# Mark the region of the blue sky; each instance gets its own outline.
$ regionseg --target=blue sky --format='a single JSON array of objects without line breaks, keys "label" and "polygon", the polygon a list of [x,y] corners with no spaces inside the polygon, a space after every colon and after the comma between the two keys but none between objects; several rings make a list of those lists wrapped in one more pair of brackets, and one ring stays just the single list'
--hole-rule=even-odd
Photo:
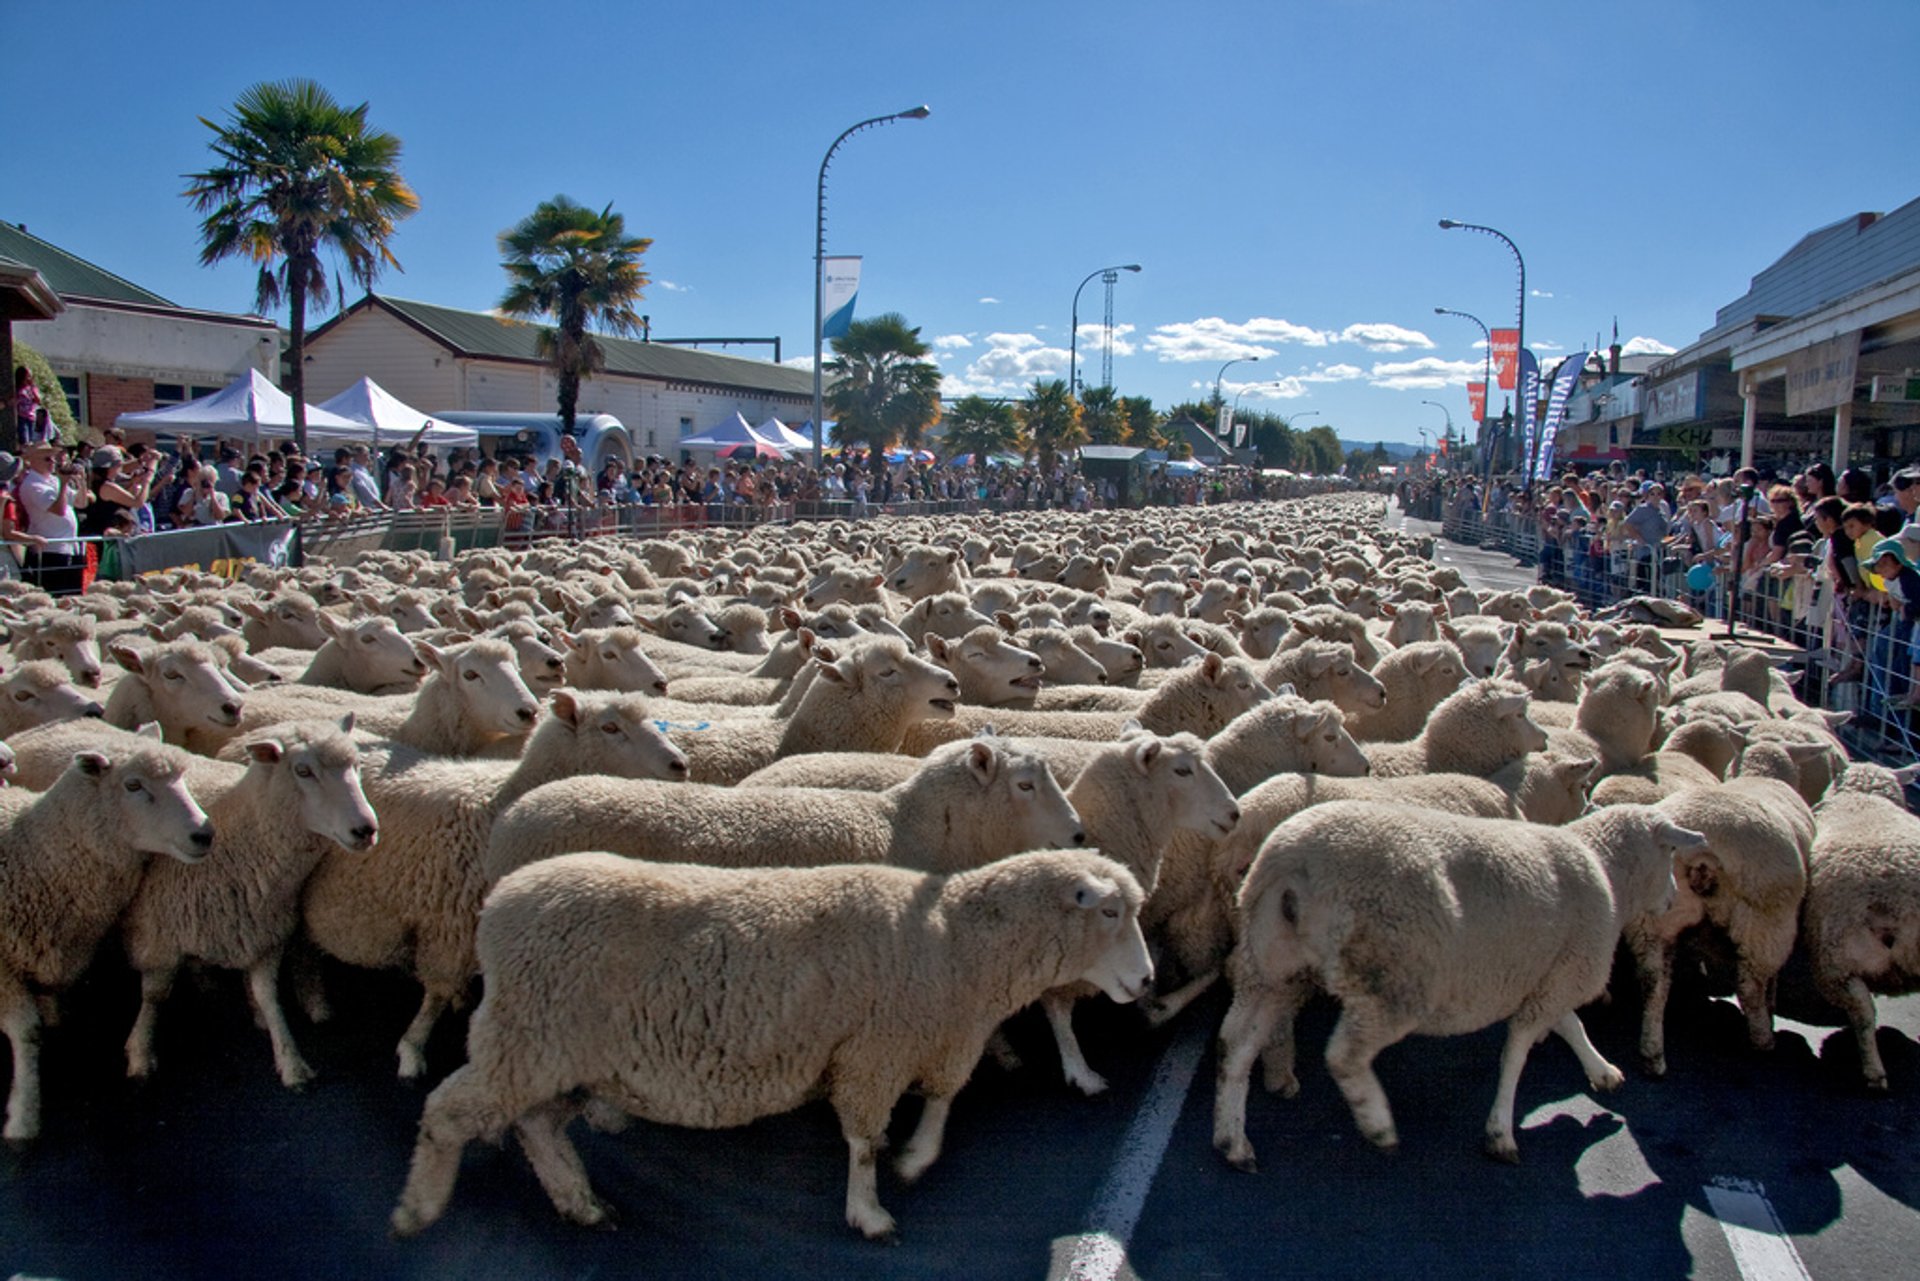
[{"label": "blue sky", "polygon": [[[1017,394],[1039,376],[1063,377],[1074,285],[1104,264],[1142,263],[1116,285],[1114,386],[1165,405],[1206,394],[1224,359],[1261,355],[1227,371],[1225,394],[1363,439],[1416,440],[1418,428],[1467,421],[1466,380],[1481,370],[1478,330],[1435,305],[1511,325],[1516,293],[1512,259],[1496,240],[1435,227],[1442,216],[1501,227],[1528,256],[1528,340],[1545,362],[1611,333],[1656,346],[1682,347],[1803,233],[1860,210],[1889,210],[1915,198],[1913,53],[1920,48],[1920,4],[1909,0],[1455,4],[1406,0],[1239,3],[804,4],[336,3],[300,11],[232,3],[8,0],[0,17],[34,97],[8,76],[11,156],[0,216],[188,306],[250,310],[252,268],[203,269],[180,175],[207,164],[206,128],[253,81],[309,75],[404,139],[403,170],[423,200],[393,245],[405,271],[382,279],[383,292],[484,311],[502,291],[495,236],[555,192],[622,210],[632,232],[653,237],[647,302],[657,336],[781,334],[789,360],[809,351],[814,176],[828,143],[854,121],[926,102],[933,116],[857,136],[839,150],[829,181],[828,252],[865,256],[859,315],[899,310],[935,344],[951,391]],[[1099,381],[1101,285],[1081,295],[1082,381]]]}]

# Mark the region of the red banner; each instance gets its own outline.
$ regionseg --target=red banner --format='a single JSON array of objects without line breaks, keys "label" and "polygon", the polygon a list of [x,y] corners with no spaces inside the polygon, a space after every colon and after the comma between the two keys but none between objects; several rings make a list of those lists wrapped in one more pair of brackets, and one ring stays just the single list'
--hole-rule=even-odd
[{"label": "red banner", "polygon": [[1487,387],[1485,382],[1470,382],[1467,386],[1470,405],[1470,416],[1476,421],[1484,421],[1486,416]]},{"label": "red banner", "polygon": [[1515,389],[1518,359],[1519,329],[1492,329],[1491,333],[1492,347],[1492,358],[1496,373],[1498,386],[1503,390]]}]

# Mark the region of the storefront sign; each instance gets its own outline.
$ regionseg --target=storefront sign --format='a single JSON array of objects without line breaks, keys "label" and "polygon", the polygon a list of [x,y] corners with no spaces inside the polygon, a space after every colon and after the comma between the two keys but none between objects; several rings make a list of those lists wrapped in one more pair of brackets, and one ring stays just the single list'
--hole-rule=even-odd
[{"label": "storefront sign", "polygon": [[1702,416],[1701,395],[1702,382],[1700,369],[1694,369],[1647,389],[1643,403],[1643,424],[1650,428],[1697,420]]},{"label": "storefront sign", "polygon": [[1860,334],[1858,330],[1789,354],[1787,358],[1786,389],[1786,410],[1789,417],[1833,409],[1853,400],[1859,354]]}]

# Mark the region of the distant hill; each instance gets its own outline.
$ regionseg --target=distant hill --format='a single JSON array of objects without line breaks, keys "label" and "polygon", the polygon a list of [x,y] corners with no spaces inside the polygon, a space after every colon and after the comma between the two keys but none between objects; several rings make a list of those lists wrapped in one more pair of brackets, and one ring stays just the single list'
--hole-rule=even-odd
[{"label": "distant hill", "polygon": [[1343,452],[1351,452],[1356,449],[1369,450],[1377,443],[1383,444],[1388,457],[1395,461],[1409,459],[1420,452],[1419,446],[1415,445],[1388,441],[1383,442],[1371,440],[1361,441],[1342,438],[1340,444]]}]

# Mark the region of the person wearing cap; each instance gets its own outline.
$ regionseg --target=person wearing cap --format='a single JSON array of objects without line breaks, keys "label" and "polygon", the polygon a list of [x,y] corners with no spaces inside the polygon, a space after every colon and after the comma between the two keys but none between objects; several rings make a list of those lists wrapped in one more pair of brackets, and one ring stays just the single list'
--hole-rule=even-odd
[{"label": "person wearing cap", "polygon": [[91,501],[78,511],[78,532],[85,537],[100,537],[120,524],[123,514],[135,513],[147,502],[153,477],[152,463],[150,459],[137,464],[131,473],[123,475],[123,456],[116,446],[104,445],[95,449],[89,457]]},{"label": "person wearing cap", "polygon": [[1900,650],[1906,653],[1909,667],[1908,688],[1902,696],[1889,701],[1889,706],[1899,710],[1912,710],[1920,705],[1920,651],[1915,648],[1920,636],[1920,572],[1908,550],[1909,544],[1902,536],[1880,539],[1872,548],[1872,565],[1883,585],[1882,595],[1889,604],[1899,610],[1903,623]]},{"label": "person wearing cap", "polygon": [[69,461],[63,448],[51,442],[34,442],[23,450],[27,469],[17,481],[17,494],[26,518],[28,532],[44,541],[40,547],[29,551],[27,566],[29,579],[53,594],[73,594],[81,590],[84,565],[81,543],[75,541],[78,532],[74,504],[82,488],[78,465]]},{"label": "person wearing cap", "polygon": [[[16,544],[26,549],[44,548],[46,540],[27,532],[23,527],[24,515],[11,489],[23,466],[21,459],[10,453],[0,450],[0,543]],[[18,562],[11,556],[0,556],[0,577],[18,579]]]}]

